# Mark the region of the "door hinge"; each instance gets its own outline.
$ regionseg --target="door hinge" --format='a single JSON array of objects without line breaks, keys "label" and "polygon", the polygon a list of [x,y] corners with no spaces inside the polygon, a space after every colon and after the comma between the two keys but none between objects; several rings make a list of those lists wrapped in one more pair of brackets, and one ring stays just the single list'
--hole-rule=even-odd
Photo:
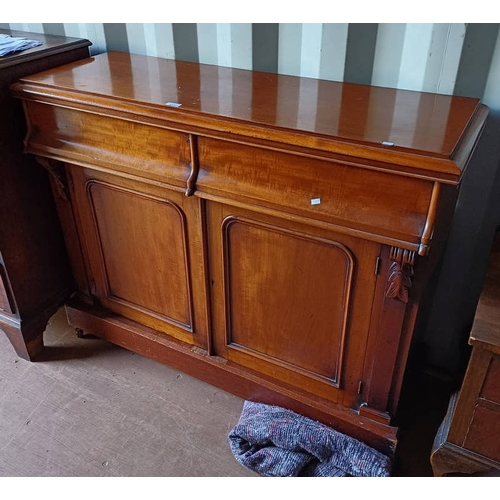
[{"label": "door hinge", "polygon": [[379,273],[381,261],[381,259],[379,255],[376,259],[375,266],[375,275],[378,275]]},{"label": "door hinge", "polygon": [[361,394],[363,386],[363,382],[361,381],[359,381],[357,394],[359,394],[357,395]]}]

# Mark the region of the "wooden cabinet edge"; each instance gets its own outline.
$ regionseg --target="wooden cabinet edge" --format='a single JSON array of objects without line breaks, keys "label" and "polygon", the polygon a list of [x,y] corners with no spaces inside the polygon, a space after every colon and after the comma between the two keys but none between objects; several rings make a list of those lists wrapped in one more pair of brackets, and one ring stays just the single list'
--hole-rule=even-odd
[{"label": "wooden cabinet edge", "polygon": [[47,301],[49,305],[38,311],[28,319],[22,319],[16,316],[7,315],[0,312],[0,330],[4,331],[18,356],[27,361],[36,361],[44,347],[43,338],[43,334],[50,319],[65,302],[70,292],[65,290],[64,292],[53,296]]},{"label": "wooden cabinet edge", "polygon": [[436,436],[431,456],[431,461],[435,475],[449,474],[453,475],[500,476],[500,459],[496,426],[500,409],[500,393],[498,389],[499,349],[498,322],[499,318],[497,312],[500,295],[498,287],[499,239],[498,233],[493,243],[486,274],[469,338],[472,350],[460,389],[451,397],[447,412]]},{"label": "wooden cabinet edge", "polygon": [[[27,152],[38,155],[42,164],[49,171],[61,218],[71,249],[74,272],[80,285],[79,299],[68,303],[67,312],[71,324],[124,347],[170,365],[245,398],[255,398],[275,404],[283,403],[312,418],[316,416],[328,425],[335,422],[350,435],[391,453],[395,445],[397,429],[389,425],[398,400],[418,304],[424,287],[418,277],[416,289],[412,288],[413,267],[423,257],[427,260],[443,205],[443,194],[449,187],[459,185],[462,172],[479,137],[488,111],[480,107],[468,124],[458,148],[450,158],[438,157],[431,149],[427,157],[410,150],[406,151],[353,143],[299,131],[288,131],[224,117],[165,108],[153,103],[149,105],[114,97],[108,98],[26,81],[11,86],[14,95],[23,101],[28,124],[25,148]],[[218,353],[212,344],[213,328],[209,327],[207,352],[172,339],[141,324],[101,310],[93,299],[93,288],[86,260],[87,246],[81,225],[84,212],[72,203],[71,171],[76,182],[84,169],[97,171],[179,192],[199,199],[199,217],[205,225],[205,203],[219,203],[277,217],[288,223],[299,223],[379,243],[382,249],[380,273],[374,281],[375,293],[365,303],[373,302],[364,317],[370,319],[369,333],[362,327],[369,341],[365,352],[355,347],[361,361],[349,382],[349,390],[335,403],[306,391],[308,384],[295,386],[271,378],[270,371],[261,373],[230,361],[221,364],[212,354]],[[351,209],[355,215],[332,209],[323,213],[297,209],[287,198],[275,194],[267,200],[265,189],[228,194],[224,182],[207,187],[197,178],[203,176],[203,165],[198,156],[197,142],[200,137],[209,137],[232,143],[231,148],[220,147],[219,155],[235,159],[238,154],[236,144],[328,162],[385,173],[366,182],[367,175],[346,178],[368,194],[372,182],[393,188],[376,191],[379,198],[389,198],[397,191],[401,201],[393,211],[365,196],[363,208]],[[142,159],[137,149],[126,150],[126,164],[119,167],[112,162],[120,158],[103,150],[100,159],[86,154],[85,148],[75,151],[63,146],[73,140],[88,141],[88,149],[99,147],[99,141],[85,134],[83,126],[72,137],[69,131],[62,141],[46,139],[57,127],[47,125],[45,140],[41,133],[39,143],[30,122],[30,105],[31,101],[36,126],[44,127],[45,110],[38,103],[59,109],[54,122],[71,123],[61,109],[78,111],[80,115],[72,118],[90,128],[96,121],[83,120],[83,114],[115,119],[188,134],[190,163],[175,182],[171,173],[162,178],[153,173],[130,168],[129,159]],[[306,179],[321,182],[332,176],[332,168],[314,164],[314,173],[308,177],[301,162],[301,175],[292,175],[289,156],[283,164],[289,185],[297,186]],[[253,159],[253,163],[241,166],[242,176],[257,164],[252,151],[239,156]],[[207,256],[204,262],[207,294],[210,305],[209,265]],[[349,190],[337,203],[354,203]],[[361,370],[362,376],[357,407],[355,388]],[[364,211],[372,201],[375,217],[369,218]],[[309,195],[297,189],[303,203],[309,205]],[[206,226],[203,232],[203,254],[207,255]],[[98,121],[111,129],[116,120]],[[420,181],[409,180],[394,182],[396,175]],[[120,132],[124,137],[131,132],[128,125]],[[145,145],[157,148],[159,141],[150,141]],[[117,141],[116,149],[124,148],[126,143]],[[142,126],[143,138],[151,129]],[[418,191],[420,200],[408,195]],[[407,213],[404,226],[400,212]],[[207,312],[209,326],[212,303]],[[325,191],[330,198],[335,188]]]},{"label": "wooden cabinet edge", "polygon": [[[54,45],[43,44],[35,49],[28,50],[23,52],[17,53],[15,57],[8,57],[4,59],[0,59],[0,69],[4,69],[13,65],[24,64],[31,61],[71,52],[75,52],[79,49],[85,49],[87,58],[89,54],[88,49],[92,44],[91,40],[71,37],[64,37],[52,35],[47,35],[19,30],[0,29],[0,33],[4,33],[11,36],[22,37],[43,41],[58,39],[58,43]],[[75,60],[73,58],[71,62]]]},{"label": "wooden cabinet edge", "polygon": [[469,427],[473,417],[476,402],[479,396],[484,380],[485,375],[488,369],[492,356],[490,352],[481,348],[477,348],[472,351],[471,356],[464,379],[464,383],[461,390],[457,395],[454,404],[454,411],[459,417],[453,419],[448,432],[448,441],[458,446],[463,446],[467,433]]},{"label": "wooden cabinet edge", "polygon": [[434,476],[444,476],[450,474],[465,474],[472,475],[480,473],[486,473],[489,471],[497,471],[499,467],[498,463],[461,447],[461,446],[450,441],[449,435],[453,422],[453,417],[456,410],[459,397],[459,392],[455,392],[451,397],[446,414],[437,432],[432,448],[430,456],[430,460],[433,470]]},{"label": "wooden cabinet edge", "polygon": [[55,209],[47,180],[42,170],[38,171],[33,158],[21,155],[23,126],[26,122],[18,102],[13,102],[9,95],[9,86],[12,82],[32,73],[50,70],[64,64],[89,57],[88,47],[92,42],[82,39],[36,34],[0,29],[0,32],[8,35],[32,37],[43,41],[42,46],[0,58],[1,106],[3,121],[0,167],[4,189],[0,196],[8,201],[9,207],[2,203],[2,221],[3,233],[0,237],[5,266],[12,293],[11,302],[15,304],[11,314],[0,314],[0,329],[4,329],[16,352],[21,358],[34,361],[43,347],[43,334],[48,321],[74,289]]},{"label": "wooden cabinet edge", "polygon": [[77,215],[74,208],[71,200],[73,199],[72,190],[73,184],[71,180],[71,174],[67,169],[65,164],[61,161],[39,155],[35,156],[40,165],[48,171],[56,208],[70,259],[70,263],[75,283],[73,293],[77,288],[77,292],[80,298],[88,303],[94,303],[91,291],[90,281],[87,275],[81,238],[78,232],[76,219]]},{"label": "wooden cabinet edge", "polygon": [[[432,242],[437,214],[441,196],[442,186],[449,183],[453,185],[460,183],[460,176],[453,182],[439,178],[429,177],[387,168],[391,164],[385,164],[386,167],[373,165],[373,161],[358,162],[347,159],[342,155],[335,157],[318,154],[318,149],[312,152],[304,152],[304,148],[276,146],[268,140],[253,143],[253,137],[247,137],[235,140],[233,136],[227,137],[217,135],[213,137],[227,141],[286,153],[301,156],[353,166],[359,168],[365,168],[395,175],[401,175],[429,181],[434,185],[425,223],[419,238],[414,241],[397,238],[348,225],[317,220],[315,224],[328,224],[333,228],[352,234],[356,234],[381,243],[417,251],[419,255],[424,256],[429,253]],[[155,181],[141,176],[135,172],[115,171],[112,166],[105,163],[99,164],[93,160],[78,154],[73,154],[60,150],[56,150],[33,141],[34,134],[29,120],[29,101],[33,98],[25,94],[25,90],[15,90],[14,94],[22,99],[27,119],[28,129],[25,140],[25,152],[32,154],[69,162],[89,168],[100,169],[104,171],[112,171],[119,175],[134,177],[145,182],[155,182],[162,185],[160,180]],[[204,130],[196,131],[191,128],[180,130],[189,137],[192,159],[190,165],[191,172],[183,185],[179,185],[175,180],[166,178],[164,185],[168,188],[185,191],[187,195],[196,195],[206,199],[222,199],[227,196],[227,192],[219,194],[201,189],[196,184],[200,166],[196,151],[196,141],[199,136],[210,137]],[[472,131],[465,134],[467,144],[460,147],[456,155],[460,156],[460,151],[465,150],[467,145],[476,144],[480,135],[488,110],[480,106],[480,111],[473,121]],[[168,130],[177,130],[162,119],[158,123],[144,122],[155,127],[160,126]],[[250,199],[246,202],[250,205],[256,205],[257,201]],[[465,165],[469,159],[470,154],[462,159]],[[137,122],[137,116],[125,118]],[[21,84],[17,83],[12,88],[16,89]],[[269,210],[277,209],[269,204]],[[239,203],[235,199],[231,202]]]},{"label": "wooden cabinet edge", "polygon": [[147,184],[152,184],[184,193],[188,196],[194,196],[207,200],[221,202],[238,207],[255,209],[260,212],[282,217],[289,220],[302,221],[317,227],[325,228],[383,244],[417,252],[421,256],[427,256],[432,245],[438,204],[440,200],[441,184],[437,182],[434,183],[431,202],[427,216],[422,236],[418,241],[403,240],[382,234],[340,224],[340,222],[329,222],[290,212],[286,212],[278,206],[271,203],[257,204],[258,200],[248,199],[240,195],[236,198],[229,198],[223,194],[217,194],[200,189],[196,184],[196,179],[199,167],[191,167],[191,174],[183,185],[169,183],[167,179],[163,182],[138,175],[138,174],[115,170],[110,166],[99,165],[84,157],[63,154],[48,148],[41,148],[30,145],[28,140],[25,152],[41,158],[44,157],[50,160],[73,164],[86,168],[113,174],[125,178],[134,179]]},{"label": "wooden cabinet edge", "polygon": [[462,177],[470,159],[473,155],[482,133],[484,129],[489,112],[489,108],[485,104],[480,104],[470,121],[468,126],[461,138],[460,145],[453,153],[451,158],[455,163],[461,172],[460,178]]},{"label": "wooden cabinet edge", "polygon": [[[11,85],[11,92],[14,97],[27,101],[32,101],[135,122],[185,133],[225,140],[236,143],[278,151],[291,152],[304,156],[329,161],[334,161],[358,167],[449,184],[459,184],[462,172],[454,159],[425,157],[426,168],[423,167],[423,157],[415,152],[395,151],[374,146],[358,145],[296,132],[270,131],[268,127],[245,124],[223,118],[183,113],[177,110],[131,104],[126,101],[113,101],[93,95],[86,96],[76,92],[64,91],[30,82],[24,84],[22,80]],[[488,111],[479,113],[475,129],[465,136],[475,140],[479,137]],[[462,155],[465,147],[458,149],[456,154],[463,164],[467,159]],[[292,135],[296,140],[286,139]]]}]

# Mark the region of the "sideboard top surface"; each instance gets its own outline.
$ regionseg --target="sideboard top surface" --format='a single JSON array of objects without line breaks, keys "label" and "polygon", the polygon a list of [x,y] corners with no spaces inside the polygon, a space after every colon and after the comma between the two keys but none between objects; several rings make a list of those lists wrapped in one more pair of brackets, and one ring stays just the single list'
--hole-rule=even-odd
[{"label": "sideboard top surface", "polygon": [[221,116],[267,126],[300,131],[362,143],[380,145],[385,142],[394,143],[395,147],[409,149],[444,158],[449,158],[478,105],[478,99],[321,80],[170,60],[119,52],[110,52],[50,72],[23,79],[33,82],[165,107],[167,102],[182,104],[182,111]]},{"label": "sideboard top surface", "polygon": [[486,118],[487,110],[478,99],[314,79],[179,61],[120,52],[110,52],[24,78],[11,89],[20,97],[65,105],[70,101],[84,110],[91,106],[93,112],[159,121],[165,126],[194,132],[223,134],[232,141],[244,137],[257,141],[272,141],[335,155],[341,155],[381,162],[392,170],[401,171],[453,183],[458,182]]}]

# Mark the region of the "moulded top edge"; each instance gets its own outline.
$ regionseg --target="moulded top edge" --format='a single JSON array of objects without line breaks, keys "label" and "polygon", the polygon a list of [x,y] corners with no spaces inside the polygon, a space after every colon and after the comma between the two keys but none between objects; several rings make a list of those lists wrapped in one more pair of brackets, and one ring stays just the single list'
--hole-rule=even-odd
[{"label": "moulded top edge", "polygon": [[22,82],[29,82],[182,112],[188,114],[215,116],[246,123],[365,145],[415,153],[438,158],[451,158],[479,104],[478,99],[323,80],[171,60],[119,52],[109,52],[38,74],[23,78]]}]

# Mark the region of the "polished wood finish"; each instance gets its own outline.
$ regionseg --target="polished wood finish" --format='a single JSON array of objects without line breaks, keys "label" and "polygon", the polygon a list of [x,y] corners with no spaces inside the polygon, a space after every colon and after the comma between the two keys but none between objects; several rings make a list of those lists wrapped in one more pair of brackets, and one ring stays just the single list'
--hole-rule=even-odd
[{"label": "polished wood finish", "polygon": [[245,398],[281,405],[322,421],[390,454],[394,451],[397,429],[390,425],[396,409],[419,302],[445,236],[461,176],[479,138],[488,111],[477,100],[290,77],[111,52],[60,69],[24,78],[11,88],[23,102],[28,124],[26,150],[39,156],[50,176],[79,292],[67,305],[68,320],[75,326],[191,374]]},{"label": "polished wood finish", "polygon": [[[300,387],[308,387],[308,391],[348,407],[356,407],[358,384],[361,379],[365,345],[369,324],[376,276],[373,271],[381,245],[322,229],[318,229],[230,206],[213,203],[208,206],[207,226],[215,229],[209,233],[209,254],[220,256],[210,260],[210,275],[212,280],[213,330],[224,334],[215,335],[215,348],[219,356]],[[364,277],[362,287],[356,279],[359,275]]]},{"label": "polished wood finish", "polygon": [[[201,167],[196,186],[200,193],[241,201],[248,200],[270,208],[285,208],[287,213],[342,227],[351,234],[364,234],[368,238],[390,243],[412,246],[417,249],[427,219],[434,183],[422,180],[359,168],[335,162],[327,162],[253,147],[249,147],[209,138],[200,137],[198,142]],[[321,199],[321,204],[311,205],[311,199]],[[362,185],[372,186],[370,190],[359,190]],[[400,217],[403,211],[406,218]]]},{"label": "polished wood finish", "polygon": [[0,219],[0,328],[9,338],[18,355],[25,359],[33,359],[41,350],[43,342],[43,333],[47,321],[74,288],[65,248],[46,172],[38,166],[33,156],[23,154],[23,140],[26,133],[25,119],[20,102],[11,97],[9,86],[21,77],[87,57],[90,41],[72,38],[44,35],[0,29],[0,33],[15,36],[22,36],[43,41],[41,46],[0,58]]},{"label": "polished wood finish", "polygon": [[[103,173],[71,166],[67,171],[71,179],[72,195],[80,223],[79,230],[88,260],[89,272],[92,277],[91,294],[107,309],[145,325],[206,349],[208,332],[207,321],[205,279],[203,263],[199,199],[176,192],[169,192],[166,199],[164,189],[146,184],[142,184]],[[197,308],[192,304],[197,297]]]},{"label": "polished wood finish", "polygon": [[486,278],[477,309],[469,340],[473,348],[463,383],[459,395],[455,395],[450,404],[447,417],[443,423],[434,444],[431,460],[435,475],[444,475],[452,473],[462,473],[466,474],[485,472],[500,474],[500,442],[498,438],[500,431],[500,248],[500,232],[494,243],[488,266]]},{"label": "polished wood finish", "polygon": [[[113,169],[130,175],[147,175],[149,179],[165,182],[167,178],[170,184],[184,190],[186,186],[186,177],[190,174],[191,151],[187,134],[105,116],[97,116],[66,108],[57,108],[36,102],[29,109],[30,116],[29,125],[32,129],[33,147],[38,143],[42,144],[45,151],[57,151],[63,147],[65,151],[65,158],[76,163],[84,162],[91,158],[97,167],[102,166],[108,168],[111,164]],[[158,150],[162,152],[161,157],[158,156]]]},{"label": "polished wood finish", "polygon": [[[444,159],[450,173],[459,174],[456,165],[449,160],[470,120],[479,106],[478,99],[358,85],[268,73],[250,72],[229,68],[138,56],[134,54],[112,52],[99,56],[99,64],[78,65],[31,79],[26,83],[27,89],[44,87],[46,98],[67,95],[73,97],[83,105],[93,95],[92,105],[106,104],[98,96],[113,95],[115,102],[108,112],[114,114],[132,104],[139,107],[145,115],[181,119],[180,114],[193,125],[202,124],[217,131],[223,129],[233,133],[245,128],[252,129],[256,134],[244,134],[267,139],[292,134],[287,141],[303,145],[314,144],[317,139],[325,139],[329,144],[333,136],[337,144],[330,144],[331,150],[343,153],[344,141],[364,158],[366,146],[378,147],[383,158],[391,152],[414,153]],[[180,108],[166,108],[166,102],[180,103]],[[432,171],[435,163],[431,166],[421,165],[422,170]],[[385,141],[395,145],[381,147]],[[110,64],[115,71],[109,73]]]}]

